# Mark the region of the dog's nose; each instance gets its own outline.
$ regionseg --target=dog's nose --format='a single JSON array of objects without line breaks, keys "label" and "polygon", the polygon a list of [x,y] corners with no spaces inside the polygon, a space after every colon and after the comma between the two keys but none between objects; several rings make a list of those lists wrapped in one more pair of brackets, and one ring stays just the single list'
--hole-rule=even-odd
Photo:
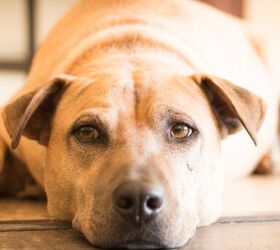
[{"label": "dog's nose", "polygon": [[155,185],[149,184],[145,184],[137,182],[129,182],[121,185],[116,188],[113,193],[113,202],[115,210],[125,219],[132,222],[136,223],[136,224],[149,222],[155,218],[160,212],[164,204],[164,194],[162,188]]}]

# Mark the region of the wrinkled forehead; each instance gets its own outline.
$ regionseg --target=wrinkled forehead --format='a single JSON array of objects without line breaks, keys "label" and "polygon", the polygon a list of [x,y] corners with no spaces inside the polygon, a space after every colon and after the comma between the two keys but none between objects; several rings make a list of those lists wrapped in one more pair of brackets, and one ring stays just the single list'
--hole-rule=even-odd
[{"label": "wrinkled forehead", "polygon": [[209,105],[201,89],[190,77],[182,76],[159,74],[146,74],[135,72],[128,76],[107,75],[97,76],[96,78],[85,81],[78,81],[71,85],[62,101],[62,106],[68,110],[67,113],[71,116],[75,116],[87,109],[96,112],[107,113],[113,117],[120,114],[124,117],[133,119],[144,120],[148,117],[155,116],[160,116],[169,113],[183,113],[194,119],[198,119],[209,111]]}]

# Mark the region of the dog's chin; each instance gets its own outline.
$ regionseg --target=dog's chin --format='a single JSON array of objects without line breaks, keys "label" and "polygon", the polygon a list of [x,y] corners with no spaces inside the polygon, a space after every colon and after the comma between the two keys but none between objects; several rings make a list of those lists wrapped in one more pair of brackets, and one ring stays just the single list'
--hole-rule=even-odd
[{"label": "dog's chin", "polygon": [[98,248],[107,249],[156,249],[166,249],[175,248],[177,247],[167,245],[162,242],[155,240],[149,240],[138,237],[137,238],[126,240],[121,240],[123,239],[117,240],[112,241],[114,242],[109,242],[110,240],[102,242],[88,239],[91,243],[94,246]]},{"label": "dog's chin", "polygon": [[141,239],[137,239],[137,238],[134,240],[132,240],[124,242],[120,242],[117,244],[110,245],[106,244],[96,244],[92,243],[95,247],[105,249],[136,249],[140,250],[151,249],[170,249],[179,248],[185,245],[186,243],[177,246],[171,245],[173,246],[166,245],[159,242],[153,242]]},{"label": "dog's chin", "polygon": [[174,222],[174,224],[166,224],[156,221],[148,225],[142,225],[135,227],[135,225],[121,221],[111,221],[111,224],[93,223],[94,220],[87,220],[87,223],[80,223],[78,216],[73,221],[73,227],[82,233],[92,245],[98,248],[107,249],[168,249],[179,248],[185,245],[194,234],[198,223],[198,219],[196,216],[192,217],[187,216],[186,220],[181,221],[188,221],[188,223]]},{"label": "dog's chin", "polygon": [[155,242],[151,242],[141,239],[134,239],[136,240],[132,240],[125,242],[124,242],[112,247],[112,248],[121,249],[165,249],[170,247],[166,246],[165,246],[159,243]]},{"label": "dog's chin", "polygon": [[187,243],[191,237],[190,237],[178,242],[179,241],[173,242],[171,244],[170,240],[166,240],[150,239],[145,239],[141,237],[137,237],[132,239],[126,240],[121,239],[110,242],[112,239],[105,240],[102,242],[94,240],[88,239],[91,243],[94,246],[98,248],[107,249],[140,249],[138,250],[145,249],[175,249],[180,248],[187,244]]},{"label": "dog's chin", "polygon": [[160,237],[148,237],[146,238],[142,236],[144,235],[134,235],[133,237],[129,237],[129,239],[128,240],[126,236],[115,238],[114,239],[114,234],[111,234],[111,237],[105,237],[101,239],[100,238],[98,239],[94,237],[88,237],[88,235],[84,234],[84,235],[91,244],[95,247],[103,249],[168,249],[179,248],[185,245],[191,237],[187,237],[183,239],[178,240],[170,239],[165,239]]},{"label": "dog's chin", "polygon": [[138,239],[128,242],[116,246],[110,247],[108,248],[113,249],[136,249],[140,250],[151,249],[179,249],[185,246],[189,242],[190,238],[189,239],[180,244],[176,245],[169,245],[163,244],[159,242],[151,242],[139,239]]}]

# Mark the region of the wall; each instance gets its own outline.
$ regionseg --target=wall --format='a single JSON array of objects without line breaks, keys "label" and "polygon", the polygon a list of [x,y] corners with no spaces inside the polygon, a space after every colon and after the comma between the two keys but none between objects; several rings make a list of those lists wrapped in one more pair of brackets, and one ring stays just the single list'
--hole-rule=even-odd
[{"label": "wall", "polygon": [[[27,11],[26,13],[27,4],[27,0],[0,0],[0,61],[19,61],[24,60],[28,53],[27,18]],[[35,25],[35,35],[36,33],[35,41],[37,45],[42,41],[48,31],[61,15],[74,4],[78,0],[35,0],[35,17],[37,21]],[[26,72],[19,70],[4,70],[0,68],[0,105],[4,103],[12,94],[16,90],[23,84],[26,78]]]}]

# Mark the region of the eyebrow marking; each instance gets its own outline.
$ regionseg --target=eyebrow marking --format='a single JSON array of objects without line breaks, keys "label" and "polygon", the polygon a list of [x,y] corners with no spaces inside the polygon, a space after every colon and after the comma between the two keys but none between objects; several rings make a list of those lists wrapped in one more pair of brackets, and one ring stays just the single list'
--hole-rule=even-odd
[{"label": "eyebrow marking", "polygon": [[81,96],[81,95],[89,89],[92,85],[90,84],[87,85],[82,87],[75,95],[77,97]]},{"label": "eyebrow marking", "polygon": [[134,108],[135,120],[138,120],[138,108],[140,101],[140,97],[139,92],[140,88],[139,83],[139,76],[138,72],[134,72],[132,73],[133,83],[133,91],[134,101],[133,99],[134,104]]},{"label": "eyebrow marking", "polygon": [[176,119],[179,121],[188,123],[189,125],[196,129],[198,128],[194,120],[191,116],[181,109],[176,108],[169,105],[163,105],[160,105],[160,111],[158,107],[153,107],[150,111],[150,112],[152,115],[156,113],[156,119],[165,120],[171,119],[176,120]]},{"label": "eyebrow marking", "polygon": [[93,86],[94,83],[95,85],[95,83],[94,79],[85,79],[83,82],[83,84],[81,88],[74,94],[76,99],[78,97],[80,96],[86,92],[89,88]]}]

